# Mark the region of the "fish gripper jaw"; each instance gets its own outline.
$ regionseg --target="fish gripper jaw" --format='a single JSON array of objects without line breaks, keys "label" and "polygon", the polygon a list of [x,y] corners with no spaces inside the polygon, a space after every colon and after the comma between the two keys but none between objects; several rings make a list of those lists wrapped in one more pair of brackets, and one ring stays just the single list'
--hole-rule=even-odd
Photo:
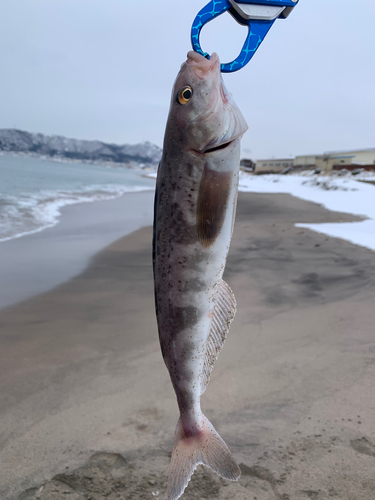
[{"label": "fish gripper jaw", "polygon": [[217,17],[227,11],[231,14],[238,23],[248,26],[248,33],[241,51],[235,60],[231,62],[221,64],[221,72],[228,73],[237,71],[244,67],[251,59],[277,18],[285,19],[297,4],[299,0],[242,0],[239,2],[232,0],[211,0],[208,4],[199,11],[193,23],[191,31],[191,42],[194,50],[209,59],[209,55],[203,51],[200,45],[200,33],[203,26]]}]

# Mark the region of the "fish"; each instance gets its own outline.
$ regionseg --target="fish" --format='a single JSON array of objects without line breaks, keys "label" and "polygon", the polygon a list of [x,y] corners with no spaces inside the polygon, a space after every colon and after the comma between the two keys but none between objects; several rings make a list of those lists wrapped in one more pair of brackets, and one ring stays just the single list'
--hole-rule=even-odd
[{"label": "fish", "polygon": [[222,278],[232,236],[237,202],[240,156],[240,140],[248,127],[245,119],[225,86],[221,76],[219,56],[214,52],[209,60],[195,52],[189,51],[174,83],[165,133],[162,157],[158,168],[155,197],[153,236],[153,262],[156,315],[161,349],[176,395],[180,415],[175,432],[173,448],[168,477],[167,493],[169,500],[177,500],[183,493],[196,467],[201,464],[208,467],[223,478],[235,481],[240,477],[240,470],[225,442],[202,412],[200,400],[208,384],[213,366],[221,350],[236,311],[236,301],[232,290]]}]

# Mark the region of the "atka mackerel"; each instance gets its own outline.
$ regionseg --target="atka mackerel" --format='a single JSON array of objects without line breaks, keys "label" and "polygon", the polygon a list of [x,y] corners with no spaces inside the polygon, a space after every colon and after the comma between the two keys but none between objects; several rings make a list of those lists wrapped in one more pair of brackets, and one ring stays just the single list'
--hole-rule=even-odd
[{"label": "atka mackerel", "polygon": [[156,311],[161,349],[177,398],[180,414],[176,429],[168,482],[168,496],[170,500],[176,500],[182,495],[196,467],[200,464],[207,466],[224,478],[234,480],[239,479],[240,471],[224,441],[201,411],[200,399],[208,384],[212,369],[221,349],[236,311],[236,302],[232,291],[222,278],[231,239],[236,208],[240,154],[240,138],[247,129],[246,121],[222,82],[219,58],[214,53],[209,60],[194,52],[189,52],[187,60],[182,66],[175,82],[165,134],[163,154],[158,173],[155,201],[153,255]]}]

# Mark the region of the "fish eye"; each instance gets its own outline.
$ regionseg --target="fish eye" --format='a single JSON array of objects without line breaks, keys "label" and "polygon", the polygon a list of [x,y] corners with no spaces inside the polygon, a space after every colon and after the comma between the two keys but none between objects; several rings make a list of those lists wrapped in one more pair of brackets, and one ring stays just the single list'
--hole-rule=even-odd
[{"label": "fish eye", "polygon": [[192,88],[189,86],[183,86],[178,92],[177,97],[177,101],[181,104],[186,104],[191,98],[193,94]]}]

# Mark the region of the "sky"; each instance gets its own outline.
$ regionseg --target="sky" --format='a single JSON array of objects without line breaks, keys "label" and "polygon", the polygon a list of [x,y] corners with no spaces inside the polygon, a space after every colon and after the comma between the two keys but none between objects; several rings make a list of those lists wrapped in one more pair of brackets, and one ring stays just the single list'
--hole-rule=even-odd
[{"label": "sky", "polygon": [[[148,140],[162,147],[172,85],[190,47],[190,25],[207,0],[146,0],[129,2],[125,0],[13,0],[2,3],[0,21],[0,128],[15,128],[82,139],[96,139],[108,142],[132,144]],[[225,82],[249,124],[249,129],[242,140],[242,156],[255,159],[293,156],[299,154],[319,154],[325,151],[375,147],[375,0],[301,0],[287,20],[277,20],[250,63],[237,73],[224,75]],[[248,32],[226,13],[204,27],[201,36],[201,47],[208,52],[216,51],[223,62],[235,59]]]}]

